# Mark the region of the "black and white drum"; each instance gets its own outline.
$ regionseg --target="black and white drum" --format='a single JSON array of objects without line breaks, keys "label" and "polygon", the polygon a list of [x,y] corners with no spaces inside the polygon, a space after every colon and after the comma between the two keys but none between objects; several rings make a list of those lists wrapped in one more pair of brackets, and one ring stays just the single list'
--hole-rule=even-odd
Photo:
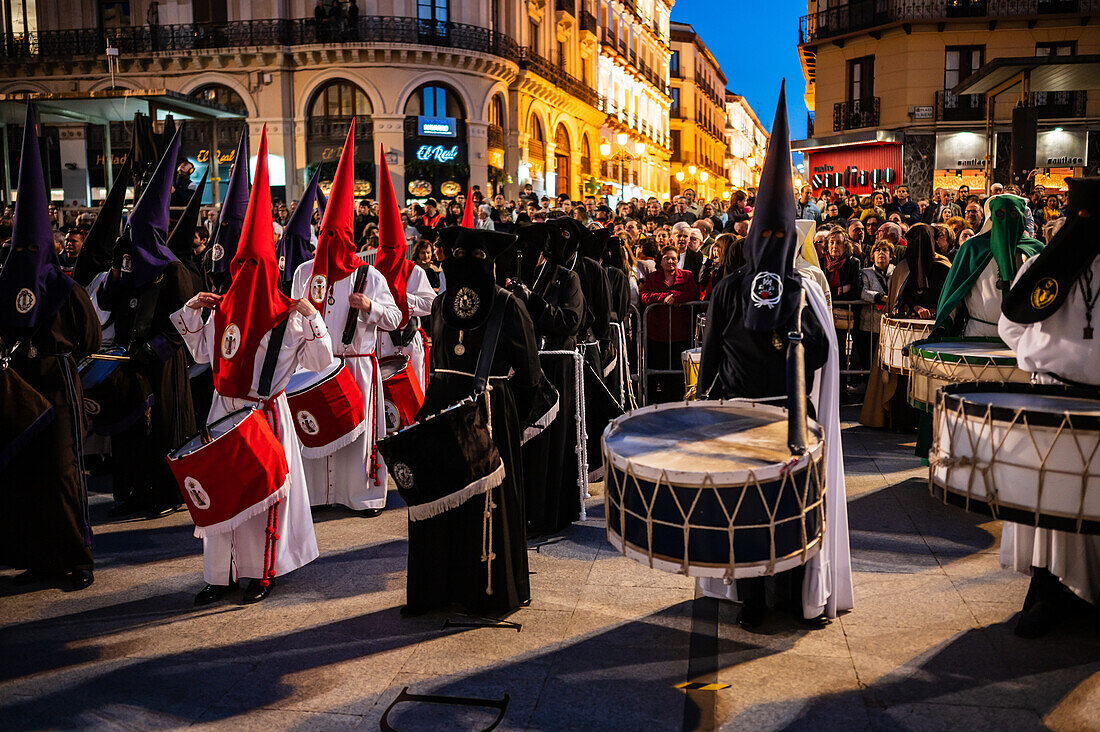
[{"label": "black and white drum", "polygon": [[1016,523],[1070,532],[1100,534],[1100,401],[1096,393],[1067,386],[1005,383],[966,383],[944,386],[935,402],[933,443],[929,457],[932,495],[965,509]]},{"label": "black and white drum", "polygon": [[608,540],[621,553],[651,567],[692,576],[733,579],[769,575],[801,566],[820,550],[825,518],[824,442],[822,428],[811,421],[808,432],[809,452],[793,459],[787,446],[787,413],[782,408],[738,400],[661,404],[629,412],[610,423],[602,436],[607,475],[605,489]]}]

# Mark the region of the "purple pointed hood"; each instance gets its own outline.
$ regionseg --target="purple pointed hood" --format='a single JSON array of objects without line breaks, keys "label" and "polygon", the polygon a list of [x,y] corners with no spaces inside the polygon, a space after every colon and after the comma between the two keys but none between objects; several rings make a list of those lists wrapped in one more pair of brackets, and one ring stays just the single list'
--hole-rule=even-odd
[{"label": "purple pointed hood", "polygon": [[276,246],[276,255],[280,270],[280,287],[288,292],[296,270],[301,264],[314,257],[310,247],[311,237],[311,224],[314,204],[320,194],[318,187],[320,168],[319,166],[301,197],[284,230],[283,235]]},{"label": "purple pointed hood", "polygon": [[180,142],[180,129],[177,129],[149,182],[143,191],[128,219],[126,229],[119,244],[123,247],[121,270],[121,279],[126,286],[134,288],[141,287],[157,278],[170,263],[178,260],[166,244],[168,233],[171,190]]},{"label": "purple pointed hood", "polygon": [[249,177],[249,160],[247,136],[247,126],[240,137],[226,193],[225,199],[222,203],[218,225],[211,248],[212,269],[214,273],[228,273],[230,262],[236,254],[248,204],[250,190]]},{"label": "purple pointed hood", "polygon": [[33,328],[45,323],[62,307],[75,282],[62,273],[54,248],[54,240],[48,216],[48,206],[39,144],[33,108],[28,105],[19,169],[18,188],[10,253],[0,273],[0,326],[16,328]]}]

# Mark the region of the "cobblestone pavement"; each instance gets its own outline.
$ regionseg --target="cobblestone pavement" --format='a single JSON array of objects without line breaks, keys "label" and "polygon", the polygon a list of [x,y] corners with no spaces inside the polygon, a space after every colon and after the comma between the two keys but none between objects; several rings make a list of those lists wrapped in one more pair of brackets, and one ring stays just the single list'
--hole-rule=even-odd
[{"label": "cobblestone pavement", "polygon": [[[321,559],[283,579],[263,604],[242,607],[237,599],[196,610],[191,597],[201,586],[201,552],[185,512],[157,521],[110,522],[108,494],[95,494],[97,581],[88,591],[70,594],[55,586],[15,588],[6,570],[0,581],[0,728],[170,728],[193,725],[245,728],[379,728],[380,717],[401,692],[510,699],[500,729],[621,730],[824,728],[863,729],[1080,729],[1100,726],[1100,640],[1091,619],[1083,614],[1041,641],[1019,641],[1011,631],[1028,579],[998,566],[999,524],[933,501],[907,438],[846,424],[845,437],[856,608],[822,630],[808,631],[785,616],[773,616],[757,634],[740,630],[732,604],[696,598],[692,580],[643,567],[616,554],[606,542],[597,485],[587,522],[530,551],[534,601],[508,618],[522,627],[460,628],[446,622],[469,620],[450,613],[403,619],[406,513],[397,506],[370,520],[333,508],[316,516]],[[389,718],[397,730],[477,729],[489,723],[491,710],[402,703]],[[688,681],[728,686],[715,690],[679,690]]]}]

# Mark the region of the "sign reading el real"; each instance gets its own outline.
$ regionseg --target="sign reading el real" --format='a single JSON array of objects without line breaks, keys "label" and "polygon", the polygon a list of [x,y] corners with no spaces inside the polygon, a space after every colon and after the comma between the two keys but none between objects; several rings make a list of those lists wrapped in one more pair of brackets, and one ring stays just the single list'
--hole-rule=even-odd
[{"label": "sign reading el real", "polygon": [[815,191],[842,186],[850,193],[861,194],[869,193],[878,185],[893,185],[900,182],[901,144],[877,144],[833,148],[817,151],[805,151],[811,186]]},{"label": "sign reading el real", "polygon": [[455,118],[447,117],[434,117],[418,116],[418,134],[422,136],[449,137],[457,137],[457,122]]},{"label": "sign reading el real", "polygon": [[433,160],[439,163],[445,163],[454,160],[458,157],[459,149],[458,145],[449,146],[439,145],[421,145],[416,152],[416,158],[421,161],[427,162]]}]

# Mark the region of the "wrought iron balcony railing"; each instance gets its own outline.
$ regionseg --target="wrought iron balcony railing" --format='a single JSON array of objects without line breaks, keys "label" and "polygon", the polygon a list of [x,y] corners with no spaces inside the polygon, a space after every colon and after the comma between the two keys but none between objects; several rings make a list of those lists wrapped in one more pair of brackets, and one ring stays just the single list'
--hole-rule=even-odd
[{"label": "wrought iron balcony railing", "polygon": [[935,120],[940,121],[977,121],[984,120],[986,115],[986,96],[981,94],[965,95],[955,95],[947,90],[940,90],[935,93]]},{"label": "wrought iron balcony railing", "polygon": [[963,18],[1034,18],[1046,15],[1095,15],[1100,9],[1100,0],[850,0],[845,4],[841,4],[800,17],[799,43],[815,43],[819,41],[892,24],[916,21],[946,21]]},{"label": "wrought iron balcony railing", "polygon": [[487,145],[488,149],[500,150],[504,150],[504,137],[502,127],[494,124],[489,124],[487,130]]},{"label": "wrought iron balcony railing", "polygon": [[1059,119],[1084,117],[1086,113],[1087,95],[1086,91],[1069,91],[1067,92],[1033,92],[1031,96],[1031,103],[1036,107],[1039,119]]},{"label": "wrought iron balcony railing", "polygon": [[880,117],[880,97],[858,99],[835,103],[833,113],[833,128],[834,132],[878,126]]}]

